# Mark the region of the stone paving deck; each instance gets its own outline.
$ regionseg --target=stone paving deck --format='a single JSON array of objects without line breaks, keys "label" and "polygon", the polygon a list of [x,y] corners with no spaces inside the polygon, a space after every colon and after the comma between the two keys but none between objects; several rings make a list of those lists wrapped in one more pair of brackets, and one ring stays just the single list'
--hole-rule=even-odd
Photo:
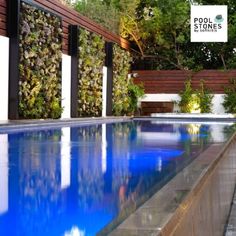
[{"label": "stone paving deck", "polygon": [[236,192],[235,190],[234,196],[232,202],[232,204],[229,217],[227,227],[226,225],[226,229],[225,236],[236,236]]}]

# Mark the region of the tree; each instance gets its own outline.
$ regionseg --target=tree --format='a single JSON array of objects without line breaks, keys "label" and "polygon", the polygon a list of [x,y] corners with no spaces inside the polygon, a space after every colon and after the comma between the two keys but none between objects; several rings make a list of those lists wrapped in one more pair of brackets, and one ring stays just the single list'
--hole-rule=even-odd
[{"label": "tree", "polygon": [[109,30],[114,33],[119,34],[120,17],[118,9],[112,4],[111,4],[109,0],[105,1],[97,0],[79,0],[81,1],[76,1],[73,5],[75,10],[91,19],[100,24]]},{"label": "tree", "polygon": [[[228,5],[229,13],[228,28],[229,26],[228,43],[190,43],[190,5],[189,1],[179,0],[158,0],[154,1],[150,0],[141,0],[137,9],[138,17],[137,22],[141,33],[140,40],[145,47],[143,49],[144,61],[150,60],[156,64],[156,69],[180,69],[184,70],[217,69],[228,69],[235,68],[236,64],[236,51],[235,47],[236,29],[236,1],[232,0],[204,0],[194,1],[195,3],[208,5],[211,4]],[[151,9],[153,17],[147,17],[147,11],[149,14]]]}]

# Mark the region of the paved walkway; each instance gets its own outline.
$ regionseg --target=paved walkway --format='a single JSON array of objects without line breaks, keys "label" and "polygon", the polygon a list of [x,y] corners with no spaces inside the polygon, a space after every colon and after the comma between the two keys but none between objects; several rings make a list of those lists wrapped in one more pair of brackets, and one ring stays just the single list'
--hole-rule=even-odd
[{"label": "paved walkway", "polygon": [[227,227],[226,228],[225,236],[236,236],[236,191],[235,191],[232,204],[229,218]]}]

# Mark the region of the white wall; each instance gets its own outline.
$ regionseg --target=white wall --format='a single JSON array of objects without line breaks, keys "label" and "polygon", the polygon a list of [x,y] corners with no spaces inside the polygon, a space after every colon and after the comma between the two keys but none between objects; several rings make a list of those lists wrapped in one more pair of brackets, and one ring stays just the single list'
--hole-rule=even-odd
[{"label": "white wall", "polygon": [[222,104],[224,100],[223,98],[224,94],[215,94],[213,99],[212,102],[213,106],[212,111],[213,113],[220,114],[225,113],[225,110]]},{"label": "white wall", "polygon": [[102,85],[103,83],[102,94],[102,116],[104,117],[106,116],[106,112],[107,96],[107,67],[104,66],[103,69],[103,81]]},{"label": "white wall", "polygon": [[0,97],[1,95],[0,102],[0,120],[8,120],[8,98],[9,78],[9,38],[1,36],[0,37]]},{"label": "white wall", "polygon": [[[140,102],[144,101],[145,102],[168,102],[179,101],[179,99],[180,99],[178,94],[146,94],[144,98],[140,99],[139,103]],[[212,108],[212,112],[216,114],[220,114],[225,113],[224,107],[222,106],[223,100],[223,94],[215,94],[212,101],[213,106]],[[179,108],[175,103],[173,112],[179,112]]]},{"label": "white wall", "polygon": [[62,102],[63,112],[61,116],[61,118],[71,118],[71,56],[70,56],[63,54],[62,55]]}]

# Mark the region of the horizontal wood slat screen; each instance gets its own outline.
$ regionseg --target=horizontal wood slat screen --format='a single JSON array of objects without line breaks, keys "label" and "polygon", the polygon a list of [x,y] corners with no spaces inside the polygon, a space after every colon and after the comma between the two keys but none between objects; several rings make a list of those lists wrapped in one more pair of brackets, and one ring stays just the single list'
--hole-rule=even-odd
[{"label": "horizontal wood slat screen", "polygon": [[[64,5],[57,0],[37,0],[33,1],[33,2],[37,3],[46,9],[47,9],[52,12],[53,12],[62,17],[63,31],[63,52],[68,55],[68,28],[69,24],[82,26],[88,30],[96,33],[103,36],[107,42],[108,41],[114,42],[126,49],[130,48],[129,47],[129,43],[128,41],[113,33],[108,31],[104,28],[98,24],[88,18],[84,16],[83,16],[76,11]],[[7,35],[6,28],[6,10],[7,0],[0,0],[0,35],[6,36]]]},{"label": "horizontal wood slat screen", "polygon": [[205,82],[206,86],[213,92],[217,94],[224,93],[224,87],[227,85],[230,78],[236,78],[236,70],[225,71],[213,70],[204,70],[197,72],[186,72],[178,70],[152,71],[146,70],[148,71],[132,71],[132,73],[137,73],[139,77],[135,78],[135,83],[140,84],[138,83],[143,83],[145,89],[145,93],[149,94],[164,93],[179,93],[184,87],[184,83],[188,76],[192,76],[192,84],[193,88],[197,89],[202,78]]},{"label": "horizontal wood slat screen", "polygon": [[6,30],[6,5],[7,0],[0,0],[0,35],[5,36],[7,35]]}]

